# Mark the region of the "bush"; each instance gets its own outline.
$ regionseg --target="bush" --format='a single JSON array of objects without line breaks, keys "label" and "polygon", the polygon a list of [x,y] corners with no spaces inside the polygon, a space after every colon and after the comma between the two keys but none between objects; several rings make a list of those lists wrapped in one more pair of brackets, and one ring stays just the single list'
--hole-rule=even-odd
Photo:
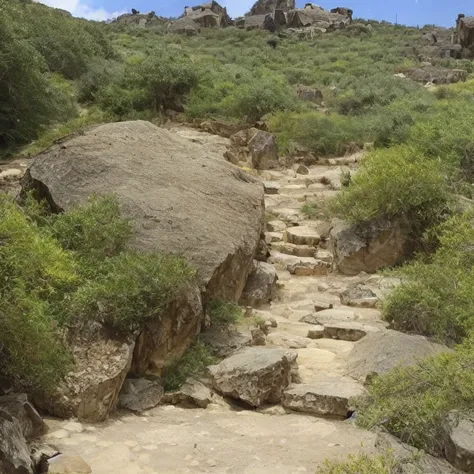
[{"label": "bush", "polygon": [[195,65],[185,56],[174,51],[159,49],[151,52],[148,57],[140,66],[140,73],[148,92],[149,102],[152,109],[158,111],[164,109],[180,110],[185,99],[192,89],[198,85],[198,76]]},{"label": "bush", "polygon": [[79,320],[94,319],[108,326],[127,332],[137,329],[148,320],[158,316],[172,298],[179,295],[194,278],[196,272],[182,258],[171,255],[153,254],[144,254],[133,251],[127,251],[107,260],[101,268],[102,276],[95,280],[89,281],[76,292],[72,298],[70,309],[71,316]]},{"label": "bush", "polygon": [[446,353],[421,361],[416,366],[396,368],[386,375],[378,377],[373,380],[369,389],[370,396],[358,401],[356,422],[361,426],[369,429],[377,425],[382,425],[401,440],[435,455],[443,455],[443,439],[441,431],[442,422],[450,410],[463,410],[471,408],[474,401],[474,339],[472,335],[455,353]]},{"label": "bush", "polygon": [[165,369],[163,380],[164,387],[166,391],[178,390],[185,382],[188,377],[201,375],[205,373],[207,367],[217,363],[218,361],[210,352],[206,345],[198,341],[192,347],[188,349],[182,357],[175,360],[168,364]]},{"label": "bush", "polygon": [[16,14],[5,1],[0,1],[0,68],[1,72],[0,77],[0,154],[2,148],[8,148],[35,138],[42,127],[49,124],[55,120],[63,120],[73,115],[75,109],[71,107],[69,98],[49,82],[45,70],[45,63],[40,54],[17,31],[11,15]]},{"label": "bush", "polygon": [[207,305],[206,310],[207,314],[210,318],[211,324],[218,327],[227,326],[231,324],[235,324],[239,322],[243,315],[243,310],[235,303],[230,301],[214,300]]},{"label": "bush", "polygon": [[315,474],[395,474],[398,463],[390,453],[388,453],[375,456],[371,456],[363,454],[356,456],[352,455],[348,457],[347,461],[326,461],[325,465],[317,470]]},{"label": "bush", "polygon": [[110,257],[117,255],[124,250],[132,232],[132,228],[130,222],[122,216],[118,200],[114,195],[102,197],[91,196],[87,204],[74,208],[67,212],[52,217],[51,233],[64,249],[74,252],[95,266],[101,265],[103,261]]},{"label": "bush", "polygon": [[420,152],[406,146],[399,146],[387,149],[375,151],[366,156],[362,162],[360,170],[353,176],[351,185],[343,190],[330,204],[330,208],[335,214],[353,222],[360,222],[382,217],[391,219],[397,217],[401,218],[411,225],[419,237],[429,227],[439,221],[447,206],[449,199],[449,192],[441,169],[437,162],[427,158]]},{"label": "bush", "polygon": [[432,336],[448,344],[462,341],[470,331],[474,330],[474,259],[472,249],[474,241],[474,216],[472,211],[462,215],[454,215],[436,231],[439,242],[439,248],[429,263],[417,262],[406,266],[400,272],[404,282],[388,296],[384,305],[384,317],[395,329]]}]

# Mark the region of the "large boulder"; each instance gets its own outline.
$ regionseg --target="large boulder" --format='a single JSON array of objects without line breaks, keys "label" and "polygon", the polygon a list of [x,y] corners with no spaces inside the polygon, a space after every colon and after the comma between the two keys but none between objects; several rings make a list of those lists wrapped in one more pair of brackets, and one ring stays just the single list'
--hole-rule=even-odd
[{"label": "large boulder", "polygon": [[350,225],[340,221],[336,221],[330,233],[330,244],[334,257],[334,263],[336,270],[345,275],[356,275],[362,272],[372,273],[381,268],[391,266],[404,260],[406,251],[409,229],[398,221],[375,220],[359,224]]},{"label": "large boulder", "polygon": [[27,443],[23,435],[21,426],[17,419],[4,410],[0,409],[0,474],[33,474],[33,464],[30,455]]},{"label": "large boulder", "polygon": [[142,251],[159,251],[182,255],[197,268],[199,284],[205,288],[209,298],[238,300],[245,284],[260,237],[264,211],[263,190],[261,184],[202,145],[144,121],[135,121],[101,125],[53,146],[38,157],[23,179],[24,192],[34,188],[46,198],[54,211],[67,210],[86,201],[91,194],[116,194],[122,206],[125,216],[131,219],[135,230],[133,246]]},{"label": "large boulder", "polygon": [[419,359],[449,351],[447,347],[443,345],[434,343],[422,336],[414,335],[409,335],[391,330],[378,332],[369,332],[358,342],[355,345],[348,357],[348,364],[346,369],[347,375],[352,377],[361,382],[365,382],[375,375],[381,375],[386,373],[395,367],[401,365],[406,366],[415,364]]},{"label": "large boulder", "polygon": [[[224,27],[232,24],[232,20],[228,14],[227,9],[214,0],[210,1],[201,5],[190,7],[185,7],[184,16],[188,16],[196,22],[202,25],[203,27],[214,26]],[[207,12],[209,11],[217,16],[218,20],[217,25],[211,24],[203,24],[197,20],[201,18],[199,14],[203,12]]]},{"label": "large boulder", "polygon": [[464,413],[453,411],[446,418],[443,424],[443,433],[444,453],[448,461],[457,468],[467,473],[474,474],[474,412]]},{"label": "large boulder", "polygon": [[248,280],[240,301],[242,305],[247,306],[258,307],[268,303],[274,299],[277,289],[277,284],[278,276],[275,268],[273,265],[259,261],[254,261],[253,269],[249,276]]},{"label": "large boulder", "polygon": [[243,401],[249,405],[257,407],[265,403],[280,403],[283,391],[290,385],[296,364],[297,352],[277,348],[273,349],[264,347],[247,348],[216,365],[209,368],[212,378],[214,388],[225,396]]}]

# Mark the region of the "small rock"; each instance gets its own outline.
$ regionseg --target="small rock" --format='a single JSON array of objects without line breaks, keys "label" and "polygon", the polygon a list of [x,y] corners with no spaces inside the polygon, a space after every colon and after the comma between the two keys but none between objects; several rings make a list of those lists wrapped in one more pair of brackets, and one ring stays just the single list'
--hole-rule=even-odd
[{"label": "small rock", "polygon": [[341,304],[348,306],[362,308],[374,308],[377,304],[379,300],[376,294],[369,288],[362,285],[358,285],[347,289],[340,295]]},{"label": "small rock", "polygon": [[270,195],[278,194],[280,188],[280,184],[278,182],[268,181],[263,181],[264,189],[265,194]]},{"label": "small rock", "polygon": [[88,474],[92,473],[91,467],[79,456],[67,455],[63,453],[48,460],[48,474]]},{"label": "small rock", "polygon": [[277,220],[273,220],[268,222],[267,221],[266,227],[268,232],[282,232],[286,230],[287,226],[283,221]]},{"label": "small rock", "polygon": [[127,378],[124,383],[119,398],[120,406],[133,411],[141,412],[157,406],[160,402],[164,394],[164,389],[158,381],[154,381],[143,378],[133,379],[135,378]]},{"label": "small rock", "polygon": [[304,316],[299,319],[299,322],[303,322],[309,324],[316,325],[320,325],[320,323],[318,319],[316,314],[309,314]]},{"label": "small rock", "polygon": [[455,411],[449,413],[443,424],[444,442],[446,457],[451,464],[457,468],[465,472],[470,473],[474,472],[474,412],[465,414]]},{"label": "small rock", "polygon": [[356,322],[343,322],[339,323],[324,324],[324,337],[338,340],[349,341],[355,342],[358,341],[367,335],[367,332],[361,324]]},{"label": "small rock", "polygon": [[300,262],[288,265],[287,269],[289,273],[297,276],[313,276],[315,275],[320,276],[327,275],[329,272],[331,267],[328,263],[321,261],[316,260],[313,262]]},{"label": "small rock", "polygon": [[302,165],[299,165],[296,170],[297,173],[303,175],[307,175],[309,174],[309,170],[306,166]]},{"label": "small rock", "polygon": [[257,408],[257,412],[261,414],[264,414],[274,416],[282,416],[287,414],[286,410],[280,405],[274,405],[272,406],[266,406]]},{"label": "small rock", "polygon": [[240,299],[240,304],[244,306],[251,306],[256,308],[268,303],[275,297],[276,293],[278,276],[275,267],[271,264],[254,260],[251,272],[248,277],[246,285]]},{"label": "small rock", "polygon": [[324,326],[318,325],[320,326],[315,326],[308,330],[307,338],[311,339],[321,339],[325,337],[325,330]]},{"label": "small rock", "polygon": [[254,346],[265,346],[266,344],[266,336],[263,330],[259,328],[257,328],[251,330],[252,341],[251,345]]},{"label": "small rock", "polygon": [[265,324],[267,327],[276,328],[278,327],[278,324],[275,318],[274,317],[270,317],[265,320]]}]

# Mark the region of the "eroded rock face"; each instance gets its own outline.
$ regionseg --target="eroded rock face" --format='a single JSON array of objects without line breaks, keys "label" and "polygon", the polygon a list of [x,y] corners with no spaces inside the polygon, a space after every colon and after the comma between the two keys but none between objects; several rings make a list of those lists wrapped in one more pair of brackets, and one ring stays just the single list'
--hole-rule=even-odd
[{"label": "eroded rock face", "polygon": [[432,343],[425,337],[414,335],[409,335],[395,331],[389,330],[382,332],[369,332],[354,346],[348,358],[347,374],[361,382],[365,382],[369,378],[375,375],[381,375],[400,365],[406,366],[415,364],[419,359],[449,351],[448,347],[438,344]]},{"label": "eroded rock face", "polygon": [[46,395],[42,394],[35,394],[35,402],[37,406],[51,414],[62,418],[77,418],[82,421],[94,422],[105,420],[116,405],[123,382],[131,367],[134,345],[133,338],[127,339],[112,339],[97,323],[92,323],[88,328],[75,335],[71,335],[70,346],[74,360],[73,369],[57,387],[54,392]]},{"label": "eroded rock face", "polygon": [[160,376],[167,361],[181,357],[189,346],[193,343],[200,330],[203,319],[203,310],[200,292],[194,285],[189,285],[182,293],[163,310],[160,316],[146,323],[136,341],[131,372],[135,374],[148,374]]},{"label": "eroded rock face", "polygon": [[135,232],[133,246],[141,251],[159,251],[184,255],[197,269],[199,282],[206,289],[209,297],[237,301],[244,287],[260,237],[264,209],[262,185],[202,145],[143,121],[134,121],[101,125],[52,147],[38,157],[23,180],[23,190],[36,189],[46,196],[54,211],[66,210],[85,202],[91,194],[116,194],[125,214],[133,223]]},{"label": "eroded rock face", "polygon": [[243,401],[252,406],[257,407],[265,403],[276,403],[280,402],[283,390],[287,388],[291,381],[297,358],[296,352],[290,350],[261,347],[252,347],[245,349],[216,365],[209,368],[213,381],[214,388],[225,396]]},{"label": "eroded rock face", "polygon": [[29,452],[28,446],[22,432],[20,424],[12,415],[5,411],[0,409],[0,472],[3,474],[33,474],[33,467]]},{"label": "eroded rock face", "polygon": [[381,268],[391,266],[398,263],[404,259],[408,236],[408,229],[398,222],[377,220],[357,225],[349,225],[340,221],[335,223],[330,234],[330,243],[334,256],[334,264],[336,269],[344,275],[356,275],[362,272],[372,273]]},{"label": "eroded rock face", "polygon": [[443,424],[444,446],[445,456],[450,463],[457,468],[467,473],[474,473],[474,412],[464,414],[459,412],[453,411],[447,417]]},{"label": "eroded rock face", "polygon": [[239,304],[246,306],[251,306],[256,308],[270,302],[275,296],[277,289],[277,283],[278,277],[274,266],[264,262],[254,261],[253,269],[250,274]]},{"label": "eroded rock face", "polygon": [[33,405],[29,402],[26,394],[11,394],[0,397],[0,409],[8,413],[18,421],[23,435],[28,441],[36,437],[44,435],[48,429],[46,424],[36,410]]}]

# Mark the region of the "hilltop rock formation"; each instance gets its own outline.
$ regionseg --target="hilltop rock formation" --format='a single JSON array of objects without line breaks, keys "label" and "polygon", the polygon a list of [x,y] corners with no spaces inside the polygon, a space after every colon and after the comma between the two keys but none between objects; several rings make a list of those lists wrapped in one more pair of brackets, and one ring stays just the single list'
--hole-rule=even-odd
[{"label": "hilltop rock formation", "polygon": [[295,0],[257,0],[253,6],[248,14],[249,16],[254,15],[259,15],[272,14],[276,10],[281,10],[285,12],[295,8]]},{"label": "hilltop rock formation", "polygon": [[233,23],[227,12],[227,9],[223,7],[217,2],[215,0],[193,7],[185,7],[184,15],[198,24],[202,27],[224,27],[229,26]]},{"label": "hilltop rock formation", "polygon": [[287,17],[287,26],[293,28],[317,27],[325,30],[334,30],[343,28],[352,21],[352,16],[348,16],[347,14],[341,14],[337,12],[329,12],[318,6],[311,4],[307,4],[304,9],[293,9],[288,12]]}]

